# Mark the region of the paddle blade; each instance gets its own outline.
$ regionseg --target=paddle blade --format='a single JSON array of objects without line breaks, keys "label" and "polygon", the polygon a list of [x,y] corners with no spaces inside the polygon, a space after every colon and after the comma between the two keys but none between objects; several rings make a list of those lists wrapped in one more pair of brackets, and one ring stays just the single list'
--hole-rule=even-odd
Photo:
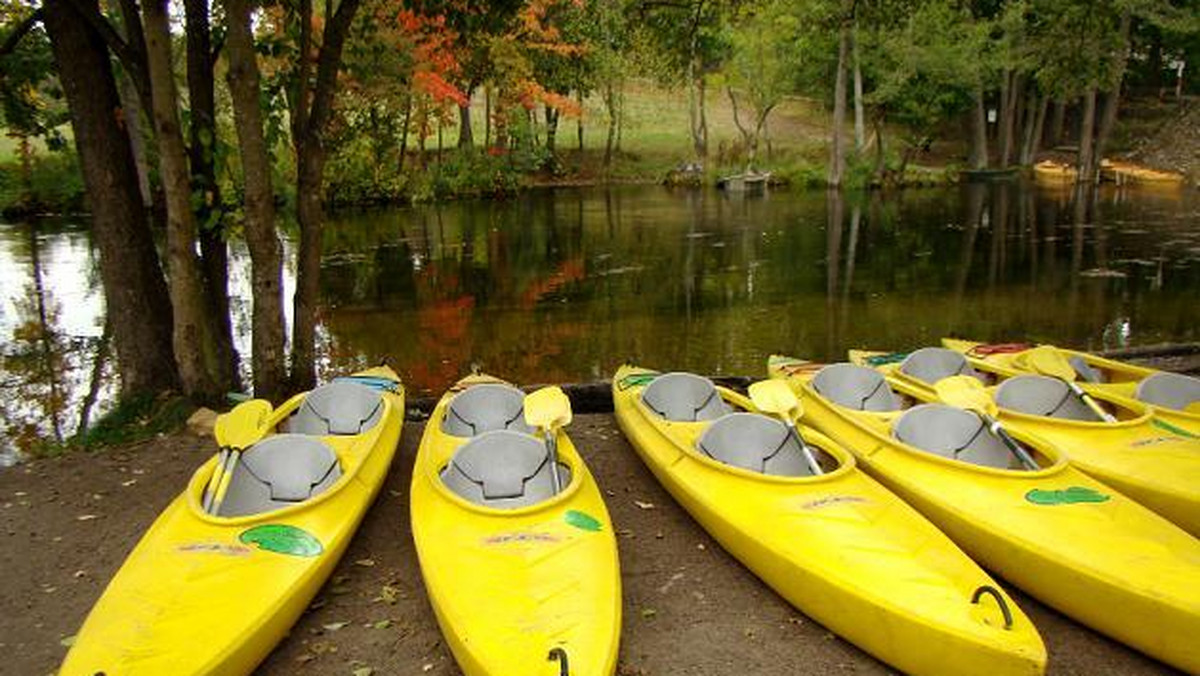
[{"label": "paddle blade", "polygon": [[221,447],[244,449],[258,441],[266,431],[265,424],[274,408],[268,400],[254,399],[240,403],[230,411],[217,417],[214,428],[214,436]]},{"label": "paddle blade", "polygon": [[974,377],[965,375],[957,375],[941,379],[934,386],[937,396],[944,402],[952,406],[982,414],[991,417],[995,417],[997,410],[997,405],[987,393],[982,383]]},{"label": "paddle blade", "polygon": [[1070,382],[1076,380],[1076,372],[1067,359],[1053,346],[1043,345],[1032,349],[1027,353],[1025,362],[1029,368],[1038,373]]},{"label": "paddle blade", "polygon": [[572,417],[571,405],[569,399],[559,386],[550,386],[538,390],[526,396],[524,402],[524,413],[526,421],[531,425],[543,429],[550,429],[562,427],[570,424]]},{"label": "paddle blade", "polygon": [[1185,406],[1183,410],[1187,413],[1192,414],[1200,415],[1200,400],[1191,402]]},{"label": "paddle blade", "polygon": [[802,414],[800,403],[795,394],[785,381],[776,379],[752,383],[748,389],[749,395],[755,407],[761,411],[787,417],[795,410],[794,417],[798,417]]}]

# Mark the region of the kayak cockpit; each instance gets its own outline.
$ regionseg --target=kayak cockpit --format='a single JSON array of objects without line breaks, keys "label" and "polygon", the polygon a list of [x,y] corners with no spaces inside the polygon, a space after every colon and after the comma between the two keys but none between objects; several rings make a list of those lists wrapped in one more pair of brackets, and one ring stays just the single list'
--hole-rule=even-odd
[{"label": "kayak cockpit", "polygon": [[[686,372],[673,372],[656,376],[641,393],[641,401],[650,412],[666,422],[687,424],[704,423],[695,442],[695,450],[705,457],[727,466],[769,476],[798,478],[813,476],[798,440],[781,421],[757,413],[744,411],[724,399],[715,384],[707,378]],[[838,468],[840,462],[821,449],[811,448],[818,463],[828,471]]]},{"label": "kayak cockpit", "polygon": [[234,469],[227,492],[216,516],[231,517],[255,515],[274,511],[304,502],[328,490],[343,475],[336,453],[320,439],[298,434],[280,434],[269,437],[247,449]]},{"label": "kayak cockpit", "polygon": [[1200,399],[1200,378],[1169,372],[1160,372],[1143,379],[1137,386],[1134,397],[1144,403],[1181,412],[1196,412],[1196,406]]},{"label": "kayak cockpit", "polygon": [[469,440],[457,448],[446,464],[438,469],[438,477],[444,487],[457,496],[475,505],[496,510],[511,510],[535,506],[546,502],[569,487],[573,473],[570,466],[554,457],[550,445],[533,435],[535,431],[524,416],[525,393],[507,383],[487,382],[472,385],[451,398],[440,424],[441,431],[453,437],[465,437]]},{"label": "kayak cockpit", "polygon": [[[1065,382],[1048,376],[1030,374],[1014,376],[1004,381],[996,388],[993,396],[996,403],[1004,412],[1051,418],[1063,421],[1071,421],[1084,423],[1107,424],[1080,397],[1073,393]],[[1103,394],[1092,394],[1098,405],[1113,414],[1119,421],[1139,419],[1145,415],[1145,410],[1136,410],[1106,399]]]}]

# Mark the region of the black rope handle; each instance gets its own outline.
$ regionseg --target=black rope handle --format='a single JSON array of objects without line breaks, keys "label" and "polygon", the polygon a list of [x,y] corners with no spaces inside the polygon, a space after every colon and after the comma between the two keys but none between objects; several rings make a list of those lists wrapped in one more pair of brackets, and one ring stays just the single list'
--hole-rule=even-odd
[{"label": "black rope handle", "polygon": [[548,661],[559,661],[560,665],[560,676],[570,676],[570,673],[567,653],[562,647],[556,647],[551,649],[547,657]]},{"label": "black rope handle", "polygon": [[1002,594],[996,588],[989,585],[982,585],[975,590],[971,598],[971,604],[978,604],[979,600],[984,594],[988,594],[995,598],[1001,611],[1005,621],[1005,630],[1011,630],[1013,623],[1013,617]]}]

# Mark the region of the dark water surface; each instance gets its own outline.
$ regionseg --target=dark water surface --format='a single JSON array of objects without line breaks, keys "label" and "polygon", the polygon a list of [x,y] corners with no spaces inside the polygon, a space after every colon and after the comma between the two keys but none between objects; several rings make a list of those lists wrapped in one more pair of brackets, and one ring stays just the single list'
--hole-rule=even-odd
[{"label": "dark water surface", "polygon": [[[776,352],[827,360],[841,358],[847,348],[913,349],[950,333],[992,340],[1046,340],[1090,349],[1200,338],[1200,198],[1195,194],[1101,191],[1089,202],[1074,204],[1070,194],[1042,192],[1013,183],[828,198],[824,192],[777,191],[759,198],[645,187],[544,190],[507,202],[476,202],[336,215],[327,229],[319,333],[323,377],[388,359],[415,394],[436,394],[474,365],[523,384],[606,378],[625,359],[656,368],[753,375],[764,373],[766,355]],[[70,435],[89,399],[91,420],[113,399],[112,367],[105,362],[103,303],[94,253],[82,222],[44,221],[34,224],[0,225],[0,384],[0,446],[20,446],[29,435]],[[235,244],[231,277],[239,350],[249,355],[248,258]]]}]

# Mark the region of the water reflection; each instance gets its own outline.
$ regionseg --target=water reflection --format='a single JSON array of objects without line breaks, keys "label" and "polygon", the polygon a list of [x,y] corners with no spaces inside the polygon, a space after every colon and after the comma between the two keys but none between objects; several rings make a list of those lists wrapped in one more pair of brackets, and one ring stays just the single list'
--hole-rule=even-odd
[{"label": "water reflection", "polygon": [[[1167,340],[1196,340],[1195,290],[1200,287],[1200,233],[1196,232],[1197,197],[1102,191],[1077,200],[1071,194],[1043,193],[1015,183],[900,192],[893,195],[777,192],[758,198],[734,198],[708,191],[671,191],[656,187],[541,191],[507,203],[477,202],[338,215],[326,232],[319,343],[323,376],[389,359],[417,394],[435,394],[474,365],[521,382],[573,381],[604,377],[623,361],[714,373],[762,374],[765,356],[774,351],[836,360],[851,346],[903,349],[932,342],[949,333],[995,339],[1053,340],[1092,348]],[[10,446],[16,428],[68,436],[78,425],[98,372],[106,373],[102,312],[85,232],[57,225],[0,226],[0,268],[5,388],[25,388],[19,397],[6,396],[3,412]],[[247,256],[235,246],[231,284],[238,350],[250,354]],[[111,384],[96,392],[91,416],[111,394]],[[288,268],[284,288],[293,289],[294,276]]]}]

